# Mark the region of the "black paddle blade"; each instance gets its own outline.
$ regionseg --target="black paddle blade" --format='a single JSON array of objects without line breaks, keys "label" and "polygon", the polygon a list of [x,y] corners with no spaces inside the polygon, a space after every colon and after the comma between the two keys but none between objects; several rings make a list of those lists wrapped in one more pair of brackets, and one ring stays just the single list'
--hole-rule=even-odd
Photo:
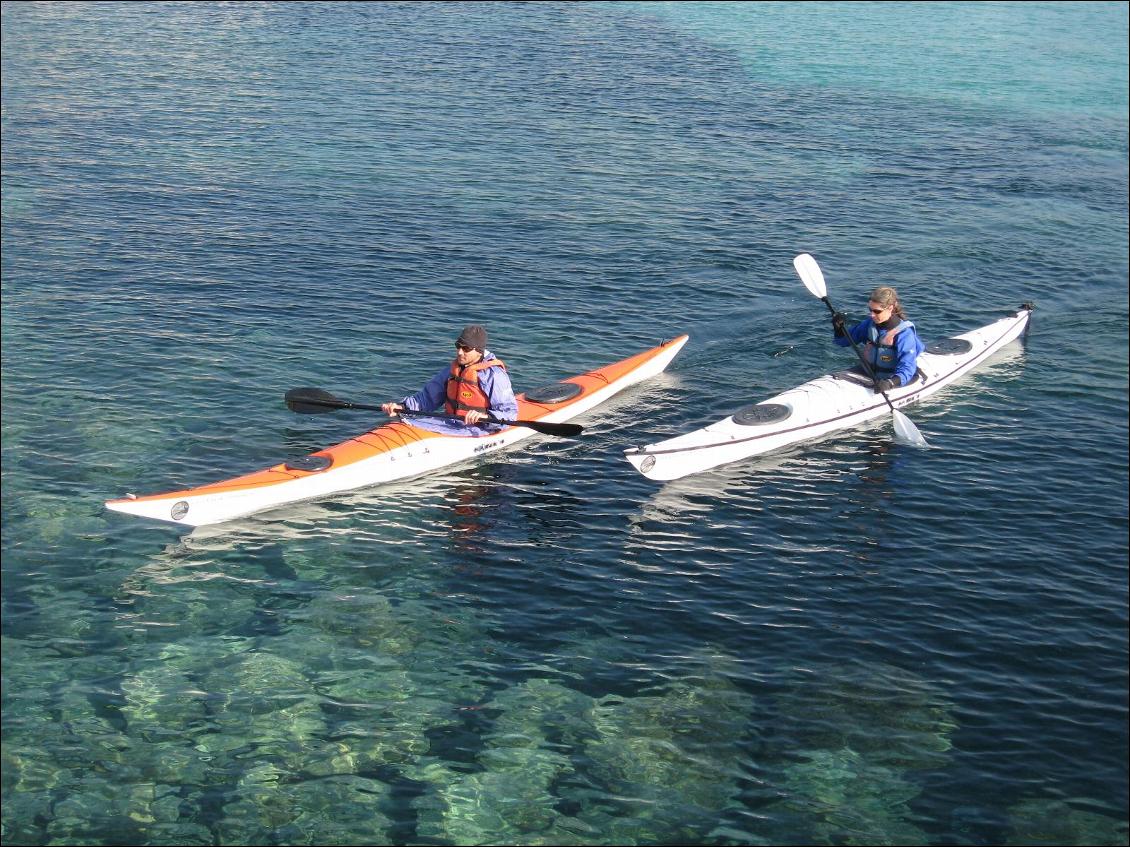
[{"label": "black paddle blade", "polygon": [[297,413],[304,414],[321,414],[344,408],[348,408],[350,404],[335,397],[330,393],[318,388],[305,387],[293,389],[287,392],[285,396],[285,401],[288,408]]},{"label": "black paddle blade", "polygon": [[567,423],[555,423],[535,421],[525,422],[518,421],[518,425],[522,425],[530,428],[542,433],[562,437],[574,437],[579,436],[583,431],[582,425]]}]

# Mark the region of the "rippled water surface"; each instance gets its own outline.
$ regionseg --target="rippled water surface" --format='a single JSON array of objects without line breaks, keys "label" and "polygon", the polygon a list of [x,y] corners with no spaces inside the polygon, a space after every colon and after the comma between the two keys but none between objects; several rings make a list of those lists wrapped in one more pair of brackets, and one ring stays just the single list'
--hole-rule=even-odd
[{"label": "rippled water surface", "polygon": [[[6,844],[1127,844],[1127,170],[1127,5],[1122,3],[836,4],[3,4],[3,839]],[[314,385],[371,404],[412,392],[445,361],[458,326],[485,322],[520,391],[603,365],[686,331],[692,339],[666,372],[585,416],[580,440],[537,437],[478,464],[194,531],[104,511],[104,499],[212,482],[339,442],[376,424],[372,413],[297,417],[281,402],[286,389]],[[888,420],[660,486],[635,473],[622,450],[686,432],[849,362],[790,263],[799,251],[819,258],[834,305],[859,317],[874,284],[895,283],[927,340],[971,329],[1034,301],[1031,334],[952,387],[907,412],[934,449],[896,444]]]}]

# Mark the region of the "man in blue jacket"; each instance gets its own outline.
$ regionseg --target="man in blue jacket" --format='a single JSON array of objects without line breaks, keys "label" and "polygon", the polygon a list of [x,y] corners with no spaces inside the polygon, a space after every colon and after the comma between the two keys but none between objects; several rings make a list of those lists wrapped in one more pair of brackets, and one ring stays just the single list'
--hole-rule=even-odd
[{"label": "man in blue jacket", "polygon": [[412,418],[412,425],[447,434],[462,435],[481,435],[493,433],[500,428],[498,424],[483,421],[489,418],[507,421],[517,419],[518,407],[506,365],[488,349],[486,329],[479,325],[467,325],[456,340],[456,355],[450,365],[441,370],[418,392],[401,400],[382,404],[383,411],[392,417],[403,409],[411,411],[433,411],[441,408],[451,419]]}]

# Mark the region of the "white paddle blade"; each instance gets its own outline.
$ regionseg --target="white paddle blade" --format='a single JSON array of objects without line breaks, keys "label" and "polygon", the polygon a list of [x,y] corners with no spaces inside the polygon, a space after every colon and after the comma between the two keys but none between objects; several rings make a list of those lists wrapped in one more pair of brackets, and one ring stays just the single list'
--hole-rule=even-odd
[{"label": "white paddle blade", "polygon": [[826,284],[821,270],[816,261],[810,254],[805,253],[796,256],[793,261],[794,267],[808,290],[816,297],[822,299],[826,298]]},{"label": "white paddle blade", "polygon": [[913,422],[905,414],[893,409],[893,417],[896,439],[902,443],[912,446],[925,448],[930,446]]}]

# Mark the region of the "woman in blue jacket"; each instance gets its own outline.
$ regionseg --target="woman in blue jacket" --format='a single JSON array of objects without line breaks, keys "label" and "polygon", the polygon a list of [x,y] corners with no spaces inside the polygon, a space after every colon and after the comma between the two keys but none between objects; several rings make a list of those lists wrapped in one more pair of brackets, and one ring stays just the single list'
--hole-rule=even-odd
[{"label": "woman in blue jacket", "polygon": [[865,361],[870,365],[876,380],[876,390],[884,392],[911,383],[917,372],[917,358],[926,348],[918,336],[914,323],[908,320],[899,300],[897,290],[889,286],[881,286],[874,289],[870,296],[868,317],[848,329],[846,325],[846,315],[837,311],[832,320],[835,332],[834,342],[840,346],[849,346],[852,339],[858,345]]}]

